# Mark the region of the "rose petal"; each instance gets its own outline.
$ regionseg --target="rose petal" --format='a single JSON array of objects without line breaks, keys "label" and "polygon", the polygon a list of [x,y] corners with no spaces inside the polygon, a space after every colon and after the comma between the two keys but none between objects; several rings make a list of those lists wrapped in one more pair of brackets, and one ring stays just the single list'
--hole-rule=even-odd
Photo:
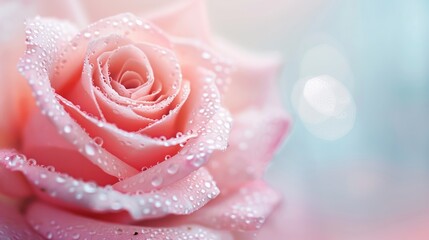
[{"label": "rose petal", "polygon": [[249,109],[241,112],[235,115],[233,125],[230,136],[228,150],[223,152],[215,152],[208,162],[207,166],[219,185],[222,192],[226,192],[249,181],[262,178],[267,166],[289,129],[290,125],[290,119],[281,108],[268,108],[266,109]]},{"label": "rose petal", "polygon": [[64,139],[62,134],[59,133],[54,124],[52,124],[47,116],[42,115],[38,109],[37,109],[31,113],[23,130],[21,148],[20,146],[20,151],[30,158],[37,159],[37,164],[40,165],[51,166],[61,172],[66,172],[70,175],[78,179],[91,180],[95,181],[99,184],[103,185],[116,183],[118,179],[106,173],[100,168],[87,159],[84,152],[79,152],[73,144]]},{"label": "rose petal", "polygon": [[19,68],[21,72],[27,79],[35,94],[36,102],[41,109],[42,113],[46,114],[54,124],[58,131],[64,133],[64,139],[74,144],[77,149],[83,152],[92,163],[99,167],[104,171],[118,178],[122,178],[136,174],[136,170],[118,159],[93,142],[93,141],[85,132],[64,110],[58,102],[51,88],[50,78],[49,74],[53,74],[51,66],[54,66],[56,53],[62,48],[60,39],[66,41],[71,31],[64,27],[64,24],[53,20],[45,20],[37,19],[28,24],[28,28],[29,34],[27,38],[28,42],[28,52],[21,61]]},{"label": "rose petal", "polygon": [[24,1],[25,6],[31,6],[34,12],[41,16],[51,17],[53,18],[67,20],[75,23],[80,25],[78,26],[84,26],[89,24],[84,8],[81,5],[80,1],[67,0],[62,2],[52,2],[48,0],[40,0],[28,2]]},{"label": "rose petal", "polygon": [[[53,54],[55,58],[51,65],[56,65],[57,68],[60,69],[51,80],[53,86],[57,91],[61,91],[62,88],[79,80],[75,76],[76,72],[80,75],[83,63],[82,60],[85,59],[86,52],[89,46],[89,43],[95,40],[104,38],[108,36],[115,35],[125,38],[132,42],[140,42],[143,40],[148,43],[152,43],[158,46],[169,49],[171,48],[171,44],[165,33],[149,22],[145,21],[130,14],[122,14],[107,18],[102,19],[90,25],[84,29],[72,39],[68,39],[67,45],[58,49],[57,54]],[[50,29],[41,29],[42,35],[47,35],[43,32]]]},{"label": "rose petal", "polygon": [[16,66],[21,56],[25,50],[25,40],[24,27],[23,23],[27,17],[33,14],[32,7],[20,1],[0,1],[0,30],[1,34],[0,39],[0,53],[1,57],[0,62],[0,110],[1,114],[0,123],[0,148],[7,147],[15,147],[19,140],[19,132],[23,125],[26,114],[31,102],[31,92],[25,80],[19,73]]},{"label": "rose petal", "polygon": [[232,63],[231,60],[219,55],[205,45],[193,39],[178,38],[173,38],[174,48],[180,61],[182,68],[196,65],[210,71],[215,74],[214,81],[219,91],[222,95],[228,88],[230,82],[231,72],[232,71],[231,67]]},{"label": "rose petal", "polygon": [[225,230],[240,231],[253,231],[259,229],[263,224],[280,200],[280,194],[279,194],[270,188],[262,181],[254,181],[240,187],[237,192],[226,195],[222,195],[214,201],[198,211],[187,217],[186,221],[200,223],[208,226]]},{"label": "rose petal", "polygon": [[200,226],[192,225],[175,227],[153,228],[127,225],[123,225],[98,221],[80,216],[51,207],[45,204],[37,202],[29,206],[26,217],[31,226],[43,236],[48,239],[119,239],[149,239],[154,240],[177,239],[226,240],[232,239],[229,234],[208,229]]},{"label": "rose petal", "polygon": [[[182,96],[178,97],[177,96],[181,90],[181,77],[179,65],[173,53],[166,49],[146,44],[136,44],[133,48],[138,47],[148,58],[153,70],[155,81],[161,84],[162,89],[159,95],[160,102],[155,103],[143,104],[138,101],[133,104],[129,103],[123,106],[118,104],[115,104],[117,99],[108,100],[106,96],[96,91],[97,100],[104,113],[108,122],[114,123],[124,130],[132,131],[136,131],[145,127],[150,123],[153,123],[155,119],[160,119],[162,115],[166,115],[172,107],[180,103],[179,101],[183,101]],[[111,54],[113,54],[121,49],[118,49]],[[146,119],[152,119],[149,123]],[[126,100],[130,103],[130,98]]]},{"label": "rose petal", "polygon": [[205,1],[201,0],[189,0],[185,1],[178,1],[178,3],[172,4],[149,15],[148,18],[165,31],[172,35],[186,38],[197,39],[206,42],[208,42],[210,38],[210,34],[207,14],[206,10]]},{"label": "rose petal", "polygon": [[[130,192],[136,192],[141,191],[146,192],[165,187],[181,179],[202,166],[214,150],[222,150],[226,148],[227,141],[231,125],[231,119],[229,113],[221,107],[213,118],[206,119],[203,123],[208,123],[199,131],[199,137],[189,140],[180,152],[166,161],[162,162],[143,172],[142,172],[115,184],[113,187],[119,191]],[[154,184],[146,179],[161,179],[160,184]],[[170,169],[176,169],[173,171]]]},{"label": "rose petal", "polygon": [[[177,182],[159,190],[148,193],[142,193],[135,195],[130,195],[116,191],[110,187],[99,187],[93,182],[85,182],[40,166],[30,165],[25,156],[17,154],[13,152],[9,152],[9,154],[3,153],[0,159],[0,164],[4,166],[10,171],[16,171],[20,172],[27,178],[29,183],[36,191],[39,197],[54,204],[71,208],[82,211],[98,213],[107,213],[125,211],[129,213],[134,220],[139,220],[157,218],[170,214],[174,214],[179,215],[188,214],[197,210],[219,194],[219,191],[207,170],[201,168],[188,176]],[[157,178],[145,180],[157,184],[163,179]]]},{"label": "rose petal", "polygon": [[15,202],[11,200],[3,198],[4,197],[0,196],[0,239],[23,239],[42,240],[43,238],[29,226],[26,220],[22,214],[20,209],[19,202]]},{"label": "rose petal", "polygon": [[111,16],[119,13],[130,12],[136,15],[140,16],[144,16],[146,12],[151,12],[158,7],[165,5],[170,5],[172,1],[163,1],[143,0],[139,1],[131,0],[124,0],[120,2],[113,0],[105,0],[103,3],[103,7],[101,7],[97,1],[82,1],[80,2],[83,6],[88,17],[92,22],[97,20]]},{"label": "rose petal", "polygon": [[30,196],[32,193],[31,189],[22,174],[16,172],[12,172],[6,169],[5,168],[4,166],[0,165],[0,193],[13,197],[20,198],[24,198]]},{"label": "rose petal", "polygon": [[[138,169],[148,168],[159,162],[163,161],[167,155],[171,156],[177,153],[179,145],[183,145],[189,140],[196,137],[198,134],[190,132],[167,139],[157,139],[137,133],[124,131],[109,123],[105,123],[90,116],[83,112],[74,105],[69,103],[64,99],[58,96],[63,105],[75,120],[78,121],[81,127],[85,128],[89,135],[102,141],[102,144],[105,149],[109,149],[109,152],[121,158],[121,160]],[[172,117],[178,109],[174,109],[172,114],[161,120],[160,121],[164,123],[166,130],[173,128],[175,123]],[[185,86],[183,89],[189,92]]]},{"label": "rose petal", "polygon": [[[88,81],[93,81],[95,86],[110,99],[115,102],[122,105],[127,106],[133,103],[129,98],[120,95],[112,89],[112,81],[108,78],[109,72],[107,62],[115,49],[129,45],[133,45],[132,41],[116,35],[113,35],[98,39],[92,42],[89,51],[94,54],[89,54],[88,63],[92,63],[95,68],[93,74],[87,74]],[[155,94],[159,94],[161,85],[154,81],[153,71],[148,60],[146,55],[143,52],[139,51],[134,53],[142,61],[135,63],[134,59],[130,64],[132,66],[128,66],[129,60],[126,61],[124,65],[120,65],[122,68],[120,72],[130,69],[141,74],[145,69],[146,73],[142,76],[147,77],[147,82],[137,91],[148,95],[140,97],[142,98],[153,98]],[[136,99],[139,103],[148,99]],[[140,65],[143,63],[145,65],[143,70]],[[134,94],[136,92],[128,91]]]},{"label": "rose petal", "polygon": [[218,39],[212,44],[221,51],[235,63],[235,68],[231,75],[231,80],[223,102],[233,114],[250,106],[255,108],[264,107],[267,105],[275,106],[279,106],[280,102],[276,80],[277,82],[282,66],[281,56],[276,53],[268,53],[254,54],[240,48],[224,41]]},{"label": "rose petal", "polygon": [[[13,197],[22,198],[30,196],[32,193],[32,191],[24,176],[18,172],[13,172],[7,169],[4,165],[0,164],[0,193]],[[4,157],[10,154],[11,150],[0,150],[0,158]],[[1,203],[1,198],[0,201]]]},{"label": "rose petal", "polygon": [[[114,185],[114,187],[121,191],[134,192],[141,191],[145,192],[150,191],[155,188],[148,182],[139,180],[158,176],[162,176],[163,180],[162,184],[156,187],[161,187],[166,186],[182,178],[202,166],[213,151],[226,149],[226,147],[231,125],[231,119],[229,113],[220,106],[220,96],[214,81],[213,73],[203,69],[187,68],[183,69],[184,79],[191,81],[191,93],[180,114],[185,114],[177,118],[182,120],[176,124],[183,124],[185,132],[198,133],[198,138],[189,140],[181,151],[169,159],[141,173]],[[179,166],[177,171],[173,174],[168,173],[169,166]],[[163,126],[154,124],[151,130],[160,131],[155,129]]]},{"label": "rose petal", "polygon": [[[283,202],[277,206],[266,222],[257,233],[257,237],[254,239],[259,240],[274,239],[280,236],[285,237],[288,239],[324,239],[320,233],[312,233],[308,229],[323,228],[320,223],[310,224],[312,220],[306,219],[302,216],[297,216],[296,213],[292,213],[290,212],[301,211],[296,209],[297,208],[295,205],[293,210],[288,207],[288,205]],[[243,237],[236,237],[233,239],[242,240],[246,240],[249,238]],[[317,224],[318,226],[314,226]]]}]

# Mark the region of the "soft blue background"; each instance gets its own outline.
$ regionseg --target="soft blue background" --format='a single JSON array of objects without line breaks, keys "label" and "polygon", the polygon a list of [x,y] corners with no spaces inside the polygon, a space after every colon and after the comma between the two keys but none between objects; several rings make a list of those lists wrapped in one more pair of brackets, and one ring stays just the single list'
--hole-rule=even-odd
[{"label": "soft blue background", "polygon": [[[285,70],[281,82],[281,94],[293,120],[293,129],[269,171],[269,179],[286,193],[291,209],[296,201],[303,201],[310,212],[317,212],[326,226],[335,228],[337,222],[343,221],[364,232],[371,227],[429,213],[429,0],[392,1],[354,0],[340,1],[261,1],[253,0],[232,4],[225,4],[226,1],[210,2],[211,17],[218,32],[240,44],[254,49],[267,50],[280,50],[285,58]],[[308,132],[291,104],[290,97],[293,86],[301,78],[300,69],[305,53],[320,42],[320,35],[339,51],[348,63],[351,75],[339,80],[348,88],[356,103],[356,122],[349,134],[335,141],[321,139]],[[327,74],[334,74],[339,69],[325,68],[317,69]],[[331,61],[329,55],[320,62]]]}]

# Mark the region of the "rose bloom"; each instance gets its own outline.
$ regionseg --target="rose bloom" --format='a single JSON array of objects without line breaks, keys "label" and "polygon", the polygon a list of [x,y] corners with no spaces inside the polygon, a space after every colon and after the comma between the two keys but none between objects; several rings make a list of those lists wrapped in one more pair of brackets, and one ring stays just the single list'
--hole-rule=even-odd
[{"label": "rose bloom", "polygon": [[[204,9],[204,1],[182,1],[163,10],[141,15],[126,13],[107,16],[125,8],[136,10],[133,5],[125,6],[116,4],[113,8],[102,12],[90,2],[84,12],[71,0],[65,10],[56,3],[36,3],[42,13],[57,13],[56,18],[37,17],[26,21],[25,42],[19,33],[9,35],[2,41],[1,104],[2,119],[0,125],[2,149],[0,153],[0,191],[7,196],[1,203],[0,235],[20,239],[248,239],[254,236],[254,232],[264,226],[264,222],[280,201],[280,195],[261,180],[265,168],[288,129],[289,121],[282,107],[274,85],[281,67],[278,55],[254,55],[213,38],[209,30]],[[90,25],[81,17],[86,14],[95,19]],[[69,18],[75,22],[64,21],[59,18]]]}]

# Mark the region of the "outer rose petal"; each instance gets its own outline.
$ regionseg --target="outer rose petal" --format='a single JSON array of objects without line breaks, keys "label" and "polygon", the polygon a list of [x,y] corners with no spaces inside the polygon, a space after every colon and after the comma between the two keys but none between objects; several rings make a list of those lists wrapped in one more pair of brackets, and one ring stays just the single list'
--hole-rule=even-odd
[{"label": "outer rose petal", "polygon": [[83,26],[84,25],[88,24],[85,14],[84,10],[80,3],[81,1],[70,0],[56,1],[53,2],[49,0],[42,0],[32,1],[18,0],[23,2],[24,5],[30,7],[33,11],[39,15],[49,17],[61,19],[65,19],[67,20]]},{"label": "outer rose petal", "polygon": [[199,0],[191,0],[189,1],[182,1],[175,7],[161,11],[148,17],[157,25],[170,34],[188,38],[198,39],[222,51],[224,55],[231,58],[235,65],[235,69],[231,77],[232,81],[224,101],[225,104],[232,113],[239,111],[249,106],[256,107],[264,106],[266,103],[270,104],[279,102],[276,98],[277,94],[270,94],[274,87],[281,68],[280,56],[277,54],[252,54],[243,50],[238,47],[222,41],[218,39],[214,39],[210,34],[205,7],[205,1]]},{"label": "outer rose petal", "polygon": [[[7,165],[3,162],[0,162],[0,203],[1,201],[1,194],[5,194],[11,197],[16,197],[20,198],[23,197],[27,197],[33,194],[31,187],[26,180],[26,179],[21,173],[17,172],[13,172],[9,170]],[[15,155],[15,151],[10,149],[2,149],[0,152],[0,159],[4,159],[6,157],[11,155]]]},{"label": "outer rose petal", "polygon": [[171,0],[160,0],[156,1],[150,0],[138,0],[140,1],[132,0],[124,0],[120,2],[113,0],[104,0],[101,7],[99,2],[95,0],[88,0],[86,1],[80,1],[82,4],[83,10],[91,22],[110,16],[120,13],[126,12],[130,12],[137,15],[140,15],[144,13],[150,12],[154,9],[160,6],[171,4]]},{"label": "outer rose petal", "polygon": [[[219,194],[219,191],[207,170],[202,168],[192,173],[188,176],[160,190],[134,195],[125,194],[112,189],[111,187],[99,187],[93,182],[84,182],[71,177],[39,166],[29,165],[24,156],[15,153],[10,151],[5,152],[0,152],[0,166],[4,166],[10,171],[17,171],[23,173],[39,197],[54,204],[71,208],[75,210],[96,213],[107,213],[125,211],[129,213],[134,220],[141,220],[161,217],[170,214],[188,214],[197,210]],[[156,178],[151,181],[157,181]]]},{"label": "outer rose petal", "polygon": [[225,230],[240,231],[253,231],[260,228],[271,213],[274,208],[280,201],[280,195],[269,187],[262,181],[254,181],[240,187],[237,192],[226,195],[222,195],[218,198],[203,208],[189,216],[188,215],[185,221],[194,222]]},{"label": "outer rose petal", "polygon": [[[287,208],[287,206],[283,201],[280,205],[275,208],[270,216],[261,228],[256,232],[234,232],[234,240],[277,240],[283,239],[300,240],[325,240],[325,238],[318,234],[309,233],[313,226],[307,226],[303,223],[297,226],[296,222],[288,222],[289,217],[290,213]],[[291,229],[296,229],[296,228],[309,234],[305,236],[291,234]],[[293,220],[296,221],[296,219]]]},{"label": "outer rose petal", "polygon": [[102,239],[129,239],[160,240],[173,239],[218,240],[228,240],[233,239],[229,234],[212,230],[198,226],[193,225],[165,228],[154,228],[108,223],[87,218],[57,209],[41,203],[34,203],[29,208],[26,215],[29,223],[43,236],[48,239],[91,239],[95,240]]},{"label": "outer rose petal", "polygon": [[20,149],[27,157],[37,159],[38,165],[53,166],[58,172],[64,172],[78,179],[91,180],[103,185],[117,183],[117,178],[106,173],[100,168],[88,161],[86,157],[76,149],[74,145],[65,140],[53,124],[52,124],[47,116],[43,116],[39,111],[39,109],[35,109],[30,115],[22,134],[22,144]]},{"label": "outer rose petal", "polygon": [[24,175],[23,177],[21,173],[15,172],[10,171],[0,164],[0,193],[2,193],[12,197],[18,197],[18,198],[31,196],[32,192],[31,189],[29,185],[26,181]]},{"label": "outer rose petal", "polygon": [[148,16],[156,25],[161,27],[165,31],[174,36],[182,37],[192,39],[197,39],[205,42],[209,42],[210,34],[208,21],[205,4],[207,2],[203,0],[182,0]]},{"label": "outer rose petal", "polygon": [[35,240],[41,240],[45,238],[43,238],[29,226],[26,220],[22,214],[20,209],[19,203],[13,201],[9,199],[6,199],[0,196],[0,239],[15,239],[30,240],[28,239]]},{"label": "outer rose petal", "polygon": [[0,109],[1,114],[0,123],[0,148],[5,147],[13,147],[17,145],[20,130],[24,121],[29,104],[31,101],[31,92],[24,79],[19,73],[16,67],[19,58],[25,50],[25,45],[24,26],[22,23],[27,15],[32,13],[29,7],[19,2],[13,1],[0,1],[0,30],[1,34],[0,39],[0,54],[2,57],[0,60]]},{"label": "outer rose petal", "polygon": [[227,150],[222,152],[215,152],[208,162],[207,167],[213,175],[222,192],[233,190],[247,182],[262,178],[267,166],[286,134],[290,126],[290,122],[288,116],[284,113],[282,109],[266,107],[268,109],[249,109],[241,112],[235,115],[230,137],[229,140],[229,146]]},{"label": "outer rose petal", "polygon": [[280,101],[276,86],[276,82],[278,79],[282,65],[281,56],[275,53],[253,54],[248,52],[221,40],[217,40],[212,43],[221,51],[232,59],[236,65],[236,69],[232,72],[231,83],[224,99],[224,103],[232,113],[240,111],[248,107],[280,106]]}]

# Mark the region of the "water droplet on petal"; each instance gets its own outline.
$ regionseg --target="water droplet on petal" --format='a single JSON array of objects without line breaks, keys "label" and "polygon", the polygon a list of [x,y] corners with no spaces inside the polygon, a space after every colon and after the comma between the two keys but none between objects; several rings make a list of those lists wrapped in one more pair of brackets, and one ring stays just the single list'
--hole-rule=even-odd
[{"label": "water droplet on petal", "polygon": [[175,163],[170,164],[167,168],[167,173],[171,174],[172,175],[177,173],[179,169],[179,164]]},{"label": "water droplet on petal", "polygon": [[28,165],[33,166],[37,165],[37,163],[35,159],[29,159],[28,161]]},{"label": "water droplet on petal", "polygon": [[62,176],[57,176],[55,180],[56,180],[57,183],[64,183],[66,181],[65,178],[61,177]]},{"label": "water droplet on petal", "polygon": [[84,149],[86,154],[90,156],[94,156],[95,154],[95,148],[93,144],[91,143],[87,143],[89,144],[86,144]]},{"label": "water droplet on petal", "polygon": [[122,234],[123,232],[124,231],[120,228],[119,228],[115,230],[115,234],[118,235]]},{"label": "water droplet on petal", "polygon": [[152,186],[157,187],[161,185],[163,181],[163,180],[161,176],[157,176],[153,177],[153,178],[151,182]]},{"label": "water droplet on petal", "polygon": [[53,166],[47,166],[46,169],[51,172],[55,172],[55,167]]},{"label": "water droplet on petal", "polygon": [[210,53],[206,52],[203,52],[201,56],[202,56],[203,59],[210,59],[211,57]]},{"label": "water droplet on petal", "polygon": [[68,133],[66,134],[71,133],[72,128],[71,125],[65,125],[63,128],[64,133]]},{"label": "water droplet on petal", "polygon": [[104,142],[102,138],[100,137],[96,137],[95,136],[94,141],[97,145],[102,146]]},{"label": "water droplet on petal", "polygon": [[83,189],[86,193],[92,193],[96,192],[97,188],[96,189],[96,184],[94,183],[86,183],[88,184],[84,184]]}]

